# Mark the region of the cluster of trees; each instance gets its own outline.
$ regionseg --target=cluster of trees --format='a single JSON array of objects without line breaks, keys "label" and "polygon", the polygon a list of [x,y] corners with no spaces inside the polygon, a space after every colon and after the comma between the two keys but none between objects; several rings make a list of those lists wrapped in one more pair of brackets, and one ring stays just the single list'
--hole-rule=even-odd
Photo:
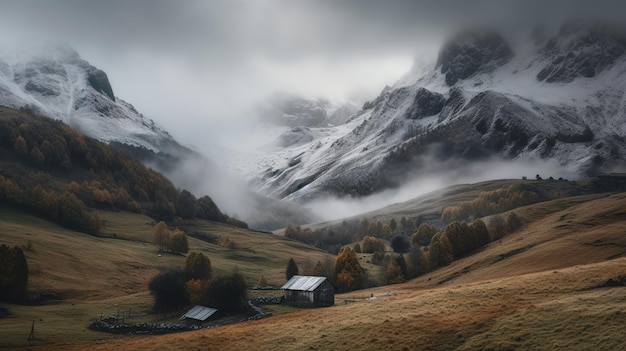
[{"label": "cluster of trees", "polygon": [[455,220],[468,220],[493,214],[505,212],[518,207],[532,204],[540,201],[540,196],[534,191],[530,187],[519,184],[515,184],[507,187],[489,191],[481,192],[479,196],[473,200],[460,202],[456,205],[447,207],[443,209],[441,218],[444,223],[448,223]]},{"label": "cluster of trees", "polygon": [[[345,292],[365,288],[368,283],[368,278],[367,273],[362,267],[355,252],[349,247],[343,247],[334,262],[330,261],[317,261],[313,268],[304,273],[309,275],[327,277],[331,283],[338,292]],[[285,277],[287,281],[295,275],[299,274],[299,269],[294,259],[290,258],[287,265],[285,273]]]},{"label": "cluster of trees", "polygon": [[12,248],[3,244],[0,247],[0,301],[6,302],[17,303],[24,301],[26,299],[28,282],[28,265],[24,254],[22,248],[16,246]]},{"label": "cluster of trees", "polygon": [[149,289],[155,298],[154,307],[155,311],[174,311],[189,305],[201,305],[213,307],[221,311],[238,311],[244,308],[247,287],[242,275],[236,271],[232,273],[213,277],[210,259],[201,252],[192,252],[186,257],[183,269],[172,269],[161,272],[152,279],[149,284]]},{"label": "cluster of trees", "polygon": [[492,216],[488,226],[482,219],[475,220],[469,224],[463,221],[450,223],[441,230],[429,223],[423,222],[411,236],[410,241],[407,235],[397,234],[391,239],[391,247],[395,253],[391,254],[387,252],[384,240],[373,237],[367,236],[357,245],[365,253],[372,253],[369,260],[372,264],[384,266],[383,277],[378,280],[388,284],[399,283],[426,273],[439,267],[447,265],[454,260],[468,255],[492,241],[500,238],[504,235],[520,228],[524,223],[515,212],[509,212],[506,217],[500,216]]},{"label": "cluster of trees", "polygon": [[0,200],[5,203],[11,204],[30,211],[40,216],[51,220],[69,228],[92,234],[96,234],[100,231],[102,224],[100,217],[94,212],[89,211],[82,200],[79,199],[74,193],[67,191],[62,193],[51,190],[47,190],[39,184],[31,188],[23,188],[20,183],[4,177],[0,175]]},{"label": "cluster of trees", "polygon": [[0,150],[3,154],[3,166],[0,182],[0,201],[20,207],[69,227],[92,233],[97,232],[101,223],[95,214],[88,214],[87,207],[122,209],[137,212],[142,211],[158,219],[171,220],[177,217],[207,219],[247,228],[246,223],[223,214],[208,195],[197,199],[188,191],[179,192],[167,178],[126,155],[102,143],[81,134],[59,121],[17,112],[0,117]]},{"label": "cluster of trees", "polygon": [[168,251],[176,253],[187,253],[189,250],[187,235],[179,229],[177,229],[170,231],[166,223],[161,221],[152,229],[152,237],[155,244],[159,249],[160,252]]},{"label": "cluster of trees", "polygon": [[296,240],[309,244],[315,244],[316,240],[314,232],[309,228],[305,228],[303,229],[299,226],[293,226],[289,223],[284,230],[284,237],[289,238]]},{"label": "cluster of trees", "polygon": [[338,254],[342,247],[350,243],[364,239],[367,236],[375,238],[390,239],[397,234],[408,234],[413,233],[416,229],[416,225],[423,221],[419,218],[412,219],[403,216],[398,223],[393,217],[388,223],[377,221],[371,221],[367,218],[363,218],[359,220],[344,220],[340,225],[330,226],[319,229],[302,228],[288,224],[284,231],[284,236],[310,244],[334,254]]}]

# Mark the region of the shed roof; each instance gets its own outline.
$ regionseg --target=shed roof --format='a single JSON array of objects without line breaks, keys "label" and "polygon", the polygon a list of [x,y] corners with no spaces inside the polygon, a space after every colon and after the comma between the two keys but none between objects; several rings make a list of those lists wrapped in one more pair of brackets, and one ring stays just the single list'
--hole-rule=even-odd
[{"label": "shed roof", "polygon": [[179,320],[188,319],[192,319],[202,321],[204,321],[217,312],[217,309],[196,305],[183,315]]},{"label": "shed roof", "polygon": [[282,289],[290,290],[307,291],[313,291],[327,279],[326,277],[310,276],[305,276],[295,275],[286,283],[282,287]]}]

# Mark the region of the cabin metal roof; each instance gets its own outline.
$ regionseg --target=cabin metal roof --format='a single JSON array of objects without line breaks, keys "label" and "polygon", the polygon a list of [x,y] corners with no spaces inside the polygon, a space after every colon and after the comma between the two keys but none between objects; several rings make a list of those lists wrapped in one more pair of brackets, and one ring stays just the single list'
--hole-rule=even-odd
[{"label": "cabin metal roof", "polygon": [[305,276],[295,275],[286,283],[281,288],[286,290],[309,291],[313,291],[319,286],[327,279],[326,277],[310,276]]},{"label": "cabin metal roof", "polygon": [[192,319],[202,321],[204,321],[217,312],[217,309],[196,305],[183,315],[180,320],[188,319]]}]

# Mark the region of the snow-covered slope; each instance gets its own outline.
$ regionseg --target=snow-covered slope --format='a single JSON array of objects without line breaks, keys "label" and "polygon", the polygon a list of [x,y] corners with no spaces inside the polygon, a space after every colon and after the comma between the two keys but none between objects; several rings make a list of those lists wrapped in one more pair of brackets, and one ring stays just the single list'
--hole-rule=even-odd
[{"label": "snow-covered slope", "polygon": [[609,171],[623,165],[626,148],[626,37],[622,32],[600,26],[568,22],[556,33],[543,39],[535,32],[525,41],[511,44],[501,35],[492,31],[472,31],[459,34],[444,45],[436,61],[427,68],[420,66],[408,73],[394,86],[385,88],[377,98],[369,102],[343,125],[323,128],[296,128],[283,135],[274,147],[256,155],[264,170],[252,177],[260,190],[283,198],[304,201],[328,194],[361,196],[402,184],[419,174],[435,168],[446,169],[452,160],[458,164],[492,158],[529,160],[544,159],[553,160],[581,175],[602,171]]},{"label": "snow-covered slope", "polygon": [[171,152],[177,145],[173,138],[164,130],[135,110],[132,105],[116,97],[105,73],[80,58],[79,54],[71,48],[57,45],[45,45],[25,49],[0,52],[0,105],[30,110],[62,121],[90,136],[107,143],[115,142],[156,152]]},{"label": "snow-covered slope", "polygon": [[350,103],[340,103],[332,102],[325,98],[310,98],[294,94],[286,93],[276,93],[265,101],[265,103],[258,107],[258,114],[262,122],[283,126],[296,127],[326,127],[330,125],[339,125],[345,123],[350,116],[357,112],[358,108]]}]

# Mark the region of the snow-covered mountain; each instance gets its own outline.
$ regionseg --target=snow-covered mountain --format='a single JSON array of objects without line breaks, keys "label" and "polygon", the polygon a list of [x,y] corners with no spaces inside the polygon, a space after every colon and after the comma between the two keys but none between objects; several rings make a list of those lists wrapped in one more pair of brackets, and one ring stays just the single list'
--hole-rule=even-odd
[{"label": "snow-covered mountain", "polygon": [[56,45],[41,45],[19,50],[0,52],[0,105],[25,109],[58,119],[77,129],[85,134],[107,143],[115,143],[151,151],[156,153],[161,152],[173,154],[190,151],[182,147],[164,130],[140,113],[130,104],[115,96],[106,73],[83,60],[76,51],[66,46]]},{"label": "snow-covered mountain", "polygon": [[76,51],[68,47],[55,44],[24,49],[0,51],[0,105],[26,110],[60,120],[89,136],[108,144],[151,166],[171,179],[176,186],[189,190],[198,195],[210,195],[224,211],[240,216],[255,228],[274,229],[289,223],[303,223],[314,219],[307,211],[296,206],[282,204],[273,199],[261,196],[246,187],[245,183],[236,181],[208,158],[180,144],[167,132],[150,119],[145,117],[132,106],[115,95],[106,73],[82,59]]},{"label": "snow-covered mountain", "polygon": [[326,127],[339,125],[345,123],[350,116],[357,112],[358,107],[349,103],[340,103],[332,102],[325,98],[310,98],[294,94],[286,93],[277,93],[272,96],[262,105],[258,109],[258,114],[262,122],[283,126],[294,127]]},{"label": "snow-covered mountain", "polygon": [[492,158],[519,160],[551,159],[580,175],[612,170],[623,165],[626,152],[626,37],[623,32],[598,25],[567,22],[554,35],[531,30],[523,41],[512,41],[492,30],[478,30],[463,32],[447,41],[430,67],[415,67],[391,87],[386,87],[377,98],[367,103],[343,125],[321,128],[297,127],[283,135],[271,150],[255,157],[263,171],[251,176],[257,187],[266,193],[282,198],[303,201],[327,194],[361,196],[399,185],[420,174],[438,167],[444,170],[453,162],[457,165]]}]

